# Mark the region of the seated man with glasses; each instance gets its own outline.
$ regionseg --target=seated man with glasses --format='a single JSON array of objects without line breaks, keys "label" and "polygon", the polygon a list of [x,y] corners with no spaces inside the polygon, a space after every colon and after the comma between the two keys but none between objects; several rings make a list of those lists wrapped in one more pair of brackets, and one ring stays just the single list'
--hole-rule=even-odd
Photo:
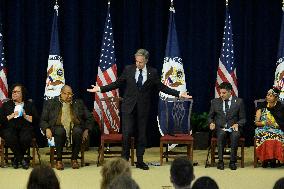
[{"label": "seated man with glasses", "polygon": [[45,101],[43,108],[40,125],[42,130],[46,135],[47,139],[52,139],[54,137],[56,151],[57,155],[56,164],[56,169],[63,170],[64,166],[62,162],[62,152],[65,145],[68,147],[72,145],[72,151],[71,164],[73,169],[78,169],[79,165],[77,161],[79,152],[80,152],[81,143],[87,139],[88,135],[88,131],[92,129],[94,122],[92,114],[88,110],[84,104],[82,100],[77,99],[73,99],[73,94],[72,89],[69,85],[62,86],[61,92],[59,97]]}]

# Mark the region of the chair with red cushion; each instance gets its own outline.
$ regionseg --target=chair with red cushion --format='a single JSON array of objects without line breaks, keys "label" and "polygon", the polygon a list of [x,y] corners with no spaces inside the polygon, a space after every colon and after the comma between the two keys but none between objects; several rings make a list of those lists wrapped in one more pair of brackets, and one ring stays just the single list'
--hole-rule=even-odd
[{"label": "chair with red cushion", "polygon": [[[104,158],[116,157],[120,157],[122,151],[116,149],[114,150],[108,146],[118,144],[121,146],[122,142],[122,134],[118,132],[120,129],[120,120],[119,116],[116,116],[119,111],[120,103],[122,99],[123,98],[117,97],[107,97],[105,98],[101,98],[99,104],[101,115],[100,127],[101,131],[101,138],[100,142],[101,142],[100,146],[98,150],[99,155],[98,157],[97,166],[101,165],[104,161]],[[135,138],[131,137],[130,142],[131,146],[130,155],[131,164],[133,167],[134,163],[134,139]],[[106,130],[107,124],[110,129]]]},{"label": "chair with red cushion", "polygon": [[[166,123],[167,131],[165,135],[160,138],[160,165],[164,164],[163,163],[163,158],[166,158],[166,161],[168,161],[168,158],[178,156],[176,155],[185,154],[191,160],[193,160],[193,143],[194,139],[190,133],[191,130],[190,125],[190,119],[192,108],[193,100],[191,99],[169,98],[164,100],[166,113]],[[169,144],[181,144],[186,145],[187,149],[186,152],[180,151],[169,151]],[[164,145],[166,145],[166,152],[163,151]]]}]

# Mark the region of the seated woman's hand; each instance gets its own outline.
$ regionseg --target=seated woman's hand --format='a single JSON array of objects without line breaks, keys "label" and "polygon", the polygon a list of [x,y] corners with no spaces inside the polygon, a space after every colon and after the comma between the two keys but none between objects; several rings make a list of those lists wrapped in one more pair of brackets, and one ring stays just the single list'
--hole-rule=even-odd
[{"label": "seated woman's hand", "polygon": [[52,133],[50,129],[48,127],[46,130],[46,137],[49,139],[53,138],[52,137]]},{"label": "seated woman's hand", "polygon": [[273,124],[271,120],[269,119],[267,119],[266,123],[268,126],[272,126]]}]

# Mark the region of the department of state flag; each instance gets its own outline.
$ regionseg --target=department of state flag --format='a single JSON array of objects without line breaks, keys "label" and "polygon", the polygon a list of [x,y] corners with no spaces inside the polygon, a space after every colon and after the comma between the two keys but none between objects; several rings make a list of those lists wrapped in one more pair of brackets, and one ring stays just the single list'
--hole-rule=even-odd
[{"label": "department of state flag", "polygon": [[[177,35],[175,23],[175,16],[174,18],[175,11],[173,6],[170,7],[170,12],[168,32],[167,42],[164,60],[161,79],[162,83],[173,89],[175,89],[181,92],[185,92],[186,88],[185,75],[182,60],[180,54]],[[170,98],[174,98],[176,97],[160,92],[159,107],[159,114],[158,116],[159,128],[161,135],[169,133],[169,128],[167,128],[166,112],[165,103],[167,102],[163,99]],[[168,104],[169,109],[171,109],[172,105]],[[167,121],[171,122],[171,118]]]},{"label": "department of state flag", "polygon": [[275,74],[274,87],[275,87],[281,90],[280,91],[279,99],[282,101],[284,100],[284,8],[282,8],[282,21],[280,35],[278,51],[278,55],[277,60],[276,67],[277,65]]},{"label": "department of state flag", "polygon": [[63,60],[60,54],[59,40],[58,31],[58,10],[59,6],[56,4],[54,7],[54,15],[53,20],[51,37],[50,44],[50,49],[48,61],[47,74],[46,82],[45,93],[44,95],[45,99],[50,99],[60,95],[61,88],[65,85],[65,81],[63,65]]}]

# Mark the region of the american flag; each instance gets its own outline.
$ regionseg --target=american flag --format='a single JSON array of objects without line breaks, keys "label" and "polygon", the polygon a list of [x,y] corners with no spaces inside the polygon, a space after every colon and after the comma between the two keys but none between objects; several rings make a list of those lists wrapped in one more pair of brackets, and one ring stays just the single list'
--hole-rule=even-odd
[{"label": "american flag", "polygon": [[232,86],[233,87],[232,94],[234,96],[238,96],[237,81],[236,70],[236,66],[234,62],[234,56],[233,41],[233,37],[231,20],[228,8],[228,6],[226,6],[226,15],[225,24],[224,28],[223,41],[220,58],[219,59],[219,65],[217,73],[217,78],[215,86],[215,97],[219,97],[220,92],[218,86],[223,82],[229,82]]},{"label": "american flag", "polygon": [[7,76],[7,71],[5,63],[4,52],[3,37],[1,29],[2,29],[1,24],[0,25],[0,105],[2,105],[2,101],[8,98],[8,93]]},{"label": "american flag", "polygon": [[[110,12],[110,3],[109,5],[107,14],[102,42],[100,60],[98,70],[97,80],[96,84],[99,86],[107,85],[117,80],[117,68],[116,64],[114,44],[112,26]],[[99,127],[103,128],[105,134],[114,133],[118,133],[120,128],[119,127],[120,125],[119,110],[112,106],[102,102],[103,112],[101,112],[99,107],[101,98],[119,96],[118,90],[115,90],[104,93],[96,93],[95,96],[94,109],[93,113],[97,123],[101,124],[100,120],[100,116],[103,116],[104,124]]]},{"label": "american flag", "polygon": [[282,21],[280,34],[278,52],[276,67],[277,66],[275,73],[274,87],[280,89],[280,93],[279,97],[281,101],[284,101],[284,9],[282,6]]}]

